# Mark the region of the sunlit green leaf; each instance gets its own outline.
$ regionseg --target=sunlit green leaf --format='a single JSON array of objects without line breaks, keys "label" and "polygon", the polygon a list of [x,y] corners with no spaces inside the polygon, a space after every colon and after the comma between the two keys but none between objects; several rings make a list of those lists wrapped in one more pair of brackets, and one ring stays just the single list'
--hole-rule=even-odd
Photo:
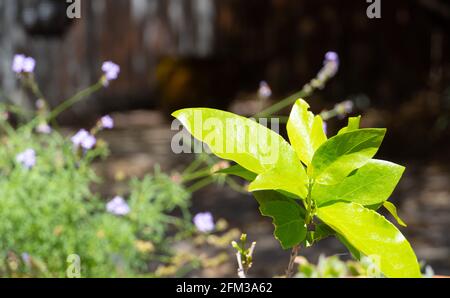
[{"label": "sunlit green leaf", "polygon": [[305,171],[289,171],[289,169],[285,169],[284,171],[280,171],[277,169],[272,170],[258,175],[256,179],[250,184],[248,190],[252,192],[256,191],[267,190],[275,190],[284,191],[295,195],[303,199],[307,196],[307,182],[308,180]]},{"label": "sunlit green leaf", "polygon": [[259,174],[274,168],[297,170],[301,171],[302,167],[294,151],[289,144],[278,134],[264,126],[254,121],[238,115],[231,113],[214,109],[204,108],[194,108],[176,111],[172,115],[178,119],[195,138],[207,144],[212,152],[221,158],[234,161],[249,171]]},{"label": "sunlit green leaf", "polygon": [[379,259],[379,268],[384,275],[388,277],[421,277],[420,268],[415,255],[409,243],[397,228],[382,216],[375,212],[355,203],[340,203],[342,202],[319,208],[317,211],[317,216],[334,230],[345,238],[352,246],[366,256],[373,256]]},{"label": "sunlit green leaf", "polygon": [[344,134],[342,133],[348,132],[359,129],[360,127],[361,116],[357,116],[359,117],[350,117],[348,120],[348,125],[340,130],[338,133],[339,134]]},{"label": "sunlit green leaf", "polygon": [[382,204],[396,220],[400,226],[407,227],[406,223],[398,216],[397,210],[396,206],[392,203],[388,201],[386,201]]},{"label": "sunlit green leaf", "polygon": [[365,206],[374,205],[381,203],[387,200],[392,193],[400,179],[405,169],[404,167],[390,162],[371,159],[365,165],[347,177],[340,183],[336,185],[327,185],[315,184],[313,190],[312,195],[319,206],[327,203],[331,201],[345,201],[358,203]]},{"label": "sunlit green leaf", "polygon": [[376,153],[385,135],[386,129],[359,129],[338,135],[330,139],[317,149],[312,161],[311,165],[308,169],[308,174],[315,179],[316,183],[330,185],[339,183],[353,171],[365,165]]},{"label": "sunlit green leaf", "polygon": [[327,138],[323,128],[323,119],[319,116],[314,117],[314,114],[309,111],[310,106],[303,99],[299,99],[294,105],[287,124],[287,128],[289,139],[300,160],[305,164],[309,165],[316,149],[327,140]]},{"label": "sunlit green leaf", "polygon": [[275,229],[274,235],[276,239],[278,239],[284,249],[288,249],[302,242],[306,236],[306,225],[304,220],[305,212],[302,208],[296,201],[286,197],[279,193],[274,191],[262,191],[253,193],[260,206],[261,214],[272,218]]}]

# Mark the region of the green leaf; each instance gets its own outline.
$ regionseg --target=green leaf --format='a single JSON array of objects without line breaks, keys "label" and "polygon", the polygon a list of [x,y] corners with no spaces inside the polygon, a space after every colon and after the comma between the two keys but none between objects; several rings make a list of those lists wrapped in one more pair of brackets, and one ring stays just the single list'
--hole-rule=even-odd
[{"label": "green leaf", "polygon": [[293,107],[287,125],[287,130],[290,141],[299,158],[305,165],[309,166],[315,151],[327,140],[327,138],[323,128],[323,119],[319,116],[314,117],[314,114],[309,111],[310,106],[303,99],[299,99]]},{"label": "green leaf", "polygon": [[390,162],[372,159],[365,165],[347,177],[340,183],[336,185],[324,185],[316,183],[313,188],[312,197],[316,200],[318,207],[332,201],[341,201],[354,202],[365,206],[374,205],[382,203],[388,199],[394,190],[400,179],[405,169],[404,167]]},{"label": "green leaf", "polygon": [[231,113],[214,109],[204,108],[195,108],[176,111],[172,115],[178,119],[194,137],[206,143],[214,154],[221,158],[234,161],[249,171],[259,174],[274,168],[285,169],[295,172],[304,170],[295,153],[291,146],[278,134],[264,126],[250,119]]},{"label": "green leaf", "polygon": [[361,116],[357,116],[359,117],[350,117],[348,120],[348,125],[340,130],[338,133],[339,134],[344,134],[342,133],[353,131],[359,129],[360,127]]},{"label": "green leaf", "polygon": [[386,201],[382,204],[396,220],[400,226],[407,227],[407,225],[398,215],[396,206],[392,203],[388,201]]},{"label": "green leaf", "polygon": [[275,229],[274,235],[284,249],[289,249],[300,243],[305,239],[307,231],[305,221],[304,222],[305,212],[303,208],[292,199],[288,198],[277,192],[273,191],[262,191],[253,193],[260,206],[260,210],[261,214],[272,218]]},{"label": "green leaf", "polygon": [[299,197],[299,198],[304,199],[307,195],[307,177],[305,171],[299,172],[282,171],[282,172],[277,169],[272,170],[267,172],[259,175],[257,177],[249,186],[248,190],[251,192],[266,190],[273,190],[284,191]]},{"label": "green leaf", "polygon": [[315,225],[315,230],[313,231],[309,231],[307,234],[307,246],[309,247],[313,245],[314,243],[331,236],[336,234],[334,230],[333,230],[328,226],[322,223],[320,223]]},{"label": "green leaf", "polygon": [[237,176],[242,178],[245,180],[250,182],[254,180],[257,176],[258,175],[248,170],[237,164],[225,169],[220,170],[214,173],[220,174],[224,174]]},{"label": "green leaf", "polygon": [[341,235],[338,234],[336,235],[338,239],[349,251],[353,257],[355,259],[359,261],[361,260],[362,256],[361,252],[357,249],[351,244],[349,242],[346,238]]},{"label": "green leaf", "polygon": [[359,129],[338,135],[330,139],[321,146],[316,152],[313,158],[311,165],[308,169],[310,176],[315,179],[315,183],[330,185],[339,183],[353,171],[365,165],[377,152],[386,132],[386,129]]},{"label": "green leaf", "polygon": [[366,256],[376,256],[379,260],[379,268],[384,275],[388,277],[421,277],[420,268],[416,256],[409,243],[397,228],[382,216],[375,212],[355,203],[340,203],[342,202],[317,209],[317,216],[328,225],[348,241],[349,244]]}]

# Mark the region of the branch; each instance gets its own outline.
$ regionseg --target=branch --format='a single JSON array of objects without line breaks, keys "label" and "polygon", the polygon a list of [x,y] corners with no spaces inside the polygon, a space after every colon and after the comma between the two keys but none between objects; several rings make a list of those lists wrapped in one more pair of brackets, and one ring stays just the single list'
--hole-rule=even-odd
[{"label": "branch", "polygon": [[286,273],[286,278],[291,278],[293,277],[295,272],[294,271],[295,261],[298,255],[301,246],[300,244],[295,246],[294,246],[291,252],[291,256],[290,259]]}]

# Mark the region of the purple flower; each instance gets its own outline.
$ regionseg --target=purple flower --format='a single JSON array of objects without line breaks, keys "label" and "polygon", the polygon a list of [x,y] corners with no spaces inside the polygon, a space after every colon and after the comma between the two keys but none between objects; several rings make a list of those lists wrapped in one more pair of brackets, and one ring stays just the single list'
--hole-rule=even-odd
[{"label": "purple flower", "polygon": [[35,103],[36,108],[40,110],[41,110],[46,107],[46,104],[44,100],[42,99],[38,99]]},{"label": "purple flower", "polygon": [[354,103],[350,100],[349,100],[336,104],[334,109],[335,109],[340,119],[342,119],[348,114],[352,113],[354,107]]},{"label": "purple flower", "polygon": [[82,129],[76,133],[71,139],[72,142],[75,146],[79,147],[86,136],[90,135],[89,134],[86,130]]},{"label": "purple flower", "polygon": [[258,96],[263,99],[266,99],[272,96],[272,91],[270,87],[267,82],[263,81],[261,83],[260,81],[260,86],[258,92]]},{"label": "purple flower", "polygon": [[52,128],[46,123],[42,123],[37,126],[36,131],[41,134],[50,134],[52,132]]},{"label": "purple flower", "polygon": [[105,61],[102,66],[102,70],[104,73],[105,79],[103,84],[105,85],[103,86],[108,86],[110,81],[115,80],[117,79],[120,72],[120,66],[111,61]]},{"label": "purple flower", "polygon": [[128,205],[125,200],[121,197],[119,196],[114,197],[111,201],[107,203],[106,208],[107,212],[111,213],[112,214],[122,216],[127,214],[131,211]]},{"label": "purple flower", "polygon": [[325,56],[325,60],[324,64],[330,63],[332,62],[340,64],[339,63],[339,57],[337,53],[332,51],[328,51]]},{"label": "purple flower", "polygon": [[198,214],[194,217],[193,221],[196,227],[199,231],[204,233],[208,233],[214,230],[215,229],[215,225],[214,223],[212,214],[210,212],[206,212],[204,213],[200,213]]},{"label": "purple flower", "polygon": [[334,77],[337,73],[338,72],[340,63],[338,54],[335,52],[327,52],[325,56],[324,65],[322,69],[320,71],[317,77],[319,87],[322,87],[325,82],[330,78]]},{"label": "purple flower", "polygon": [[26,265],[30,265],[31,261],[31,258],[29,254],[25,252],[21,254],[22,259],[23,261]]},{"label": "purple flower", "polygon": [[100,124],[103,129],[112,129],[114,126],[114,122],[113,118],[108,115],[104,116],[100,119]]},{"label": "purple flower", "polygon": [[96,139],[93,135],[89,134],[82,140],[81,145],[82,148],[88,150],[92,149],[96,144],[97,140]]},{"label": "purple flower", "polygon": [[74,135],[71,139],[72,143],[77,147],[81,147],[80,146],[84,149],[89,150],[93,148],[95,146],[96,142],[96,138],[84,129],[82,129]]},{"label": "purple flower", "polygon": [[323,121],[323,129],[326,136],[327,134],[327,129],[328,127],[327,122]]},{"label": "purple flower", "polygon": [[24,166],[25,168],[30,169],[35,166],[36,162],[36,154],[34,150],[32,149],[27,149],[27,150],[21,153],[16,156],[16,161]]},{"label": "purple flower", "polygon": [[34,58],[30,57],[26,57],[26,56],[22,54],[18,54],[14,56],[12,68],[13,71],[18,74],[25,73],[33,73],[36,65],[36,62]]}]

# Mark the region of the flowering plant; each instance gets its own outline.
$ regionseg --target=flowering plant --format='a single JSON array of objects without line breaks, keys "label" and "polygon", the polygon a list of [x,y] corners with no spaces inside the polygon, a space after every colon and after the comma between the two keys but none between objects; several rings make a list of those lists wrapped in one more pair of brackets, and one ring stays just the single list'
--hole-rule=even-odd
[{"label": "flowering plant", "polygon": [[272,218],[275,228],[274,235],[284,249],[293,249],[287,272],[288,277],[293,276],[295,261],[301,246],[308,247],[328,236],[336,236],[350,251],[355,258],[372,257],[379,271],[387,277],[421,277],[421,272],[415,254],[409,243],[398,229],[377,211],[382,205],[394,216],[400,225],[406,225],[397,215],[395,206],[388,200],[404,171],[405,167],[386,161],[373,159],[386,133],[386,129],[370,128],[360,128],[360,117],[349,117],[348,125],[340,130],[335,136],[328,138],[324,120],[337,115],[342,115],[352,108],[350,101],[336,105],[335,110],[316,115],[309,111],[310,105],[298,96],[309,94],[315,89],[323,87],[325,82],[336,74],[339,64],[338,55],[330,51],[326,56],[324,66],[316,78],[306,85],[301,92],[278,103],[259,113],[257,117],[269,116],[295,101],[287,123],[287,132],[290,143],[273,131],[255,121],[228,112],[206,108],[194,108],[180,110],[172,113],[196,139],[203,141],[216,156],[237,163],[219,173],[238,176],[250,182],[247,190],[253,194],[260,206],[261,214]]},{"label": "flowering plant", "polygon": [[[29,88],[36,99],[36,111],[29,120],[21,121],[16,125],[11,124],[13,119],[22,119],[21,108],[10,104],[0,104],[0,218],[0,276],[23,277],[59,277],[68,276],[95,277],[134,276],[148,274],[147,263],[169,254],[169,248],[173,237],[164,237],[169,229],[177,233],[191,229],[188,211],[190,193],[182,186],[158,170],[142,179],[134,179],[129,184],[129,192],[116,197],[107,202],[91,190],[92,185],[100,183],[100,179],[93,170],[92,163],[108,155],[107,145],[99,136],[100,131],[114,128],[114,119],[109,115],[101,117],[92,129],[82,129],[73,135],[65,136],[51,126],[58,115],[90,94],[118,78],[120,67],[112,62],[103,63],[103,74],[97,83],[51,109],[34,80],[35,59],[17,54],[13,60],[12,68],[25,88]],[[169,214],[176,209],[181,209],[186,216],[180,219]],[[78,255],[80,262],[78,268],[71,266],[72,255]]]}]

